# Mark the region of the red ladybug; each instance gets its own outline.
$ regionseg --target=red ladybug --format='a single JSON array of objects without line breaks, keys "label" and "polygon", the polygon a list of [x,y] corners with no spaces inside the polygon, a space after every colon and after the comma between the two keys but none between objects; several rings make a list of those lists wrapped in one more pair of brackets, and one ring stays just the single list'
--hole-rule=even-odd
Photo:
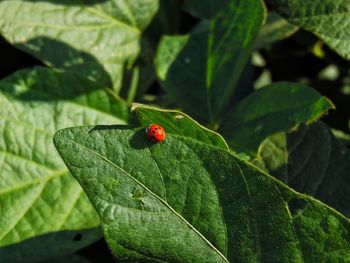
[{"label": "red ladybug", "polygon": [[150,124],[145,130],[148,139],[149,139],[154,142],[161,142],[165,140],[166,134],[163,128],[160,126],[156,124]]}]

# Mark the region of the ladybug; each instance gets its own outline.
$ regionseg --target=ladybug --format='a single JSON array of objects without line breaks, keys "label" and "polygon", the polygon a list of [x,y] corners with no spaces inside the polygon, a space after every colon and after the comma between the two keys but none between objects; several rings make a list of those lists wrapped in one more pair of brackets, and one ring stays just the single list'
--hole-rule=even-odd
[{"label": "ladybug", "polygon": [[164,129],[160,126],[156,124],[150,124],[145,130],[147,138],[154,142],[161,142],[165,140],[166,134]]}]

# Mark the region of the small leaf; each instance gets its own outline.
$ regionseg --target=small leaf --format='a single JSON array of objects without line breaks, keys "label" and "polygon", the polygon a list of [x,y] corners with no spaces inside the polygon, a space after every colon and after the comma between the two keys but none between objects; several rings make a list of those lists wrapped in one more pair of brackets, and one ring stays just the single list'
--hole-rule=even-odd
[{"label": "small leaf", "polygon": [[313,89],[305,85],[283,82],[272,84],[261,89],[257,90],[242,100],[235,106],[224,120],[220,128],[221,132],[235,151],[245,151],[253,153],[256,151],[261,141],[269,135],[283,131],[287,131],[299,124],[305,122],[309,123],[319,118],[330,109],[335,107],[327,98],[323,97]]},{"label": "small leaf", "polygon": [[99,81],[104,85],[109,85],[111,80],[114,85],[115,90],[119,90],[121,85],[123,70],[126,66],[131,64],[137,57],[140,51],[139,41],[142,32],[150,22],[158,9],[158,0],[148,0],[128,1],[124,0],[94,1],[81,1],[75,0],[49,1],[6,0],[0,2],[0,32],[8,41],[17,47],[33,55],[48,65],[62,69],[67,69]]},{"label": "small leaf", "polygon": [[333,135],[334,135],[334,137],[345,145],[348,146],[350,145],[350,135],[347,133],[341,130],[336,129],[332,128],[331,130]]},{"label": "small leaf", "polygon": [[165,81],[167,77],[168,72],[171,66],[174,62],[186,44],[189,38],[190,37],[185,35],[183,36],[170,36],[164,35],[166,36],[163,36],[159,44],[157,52],[157,56],[155,60],[155,65],[157,72],[158,76],[160,80]]},{"label": "small leaf", "polygon": [[261,28],[259,33],[255,42],[255,49],[260,49],[267,45],[286,38],[289,37],[295,33],[298,29],[298,27],[291,24],[284,19],[276,13],[272,12],[268,14],[268,16],[266,24]]},{"label": "small leaf", "polygon": [[196,1],[186,1],[186,8],[201,15],[206,8],[215,7],[215,15],[209,9],[211,19],[202,21],[188,36],[164,36],[158,48],[156,59],[156,70],[161,82],[162,86],[175,101],[189,113],[202,122],[213,123],[218,119],[221,113],[228,105],[240,76],[249,57],[256,36],[264,18],[264,9],[261,0],[231,1],[224,1],[226,4],[218,4],[214,1],[205,1],[214,3],[207,5],[196,5]]},{"label": "small leaf", "polygon": [[349,34],[350,26],[350,9],[348,0],[341,0],[337,1],[331,0],[316,0],[312,1],[294,0],[266,0],[272,7],[289,21],[289,22],[313,33],[319,37],[333,49],[345,58],[350,59],[350,38]]},{"label": "small leaf", "polygon": [[205,263],[222,262],[285,262],[285,258],[292,262],[316,262],[321,259],[327,262],[350,261],[350,220],[316,200],[297,193],[275,179],[236,157],[228,151],[182,136],[170,134],[164,142],[155,144],[147,140],[142,129],[132,129],[126,126],[86,126],[61,130],[54,135],[54,142],[69,169],[85,190],[100,216],[106,239],[113,253],[122,259],[144,262],[201,262]]},{"label": "small leaf", "polygon": [[[99,225],[99,220],[87,197],[79,185],[69,173],[54,147],[52,140],[52,136],[57,129],[76,125],[106,123],[125,123],[126,106],[107,90],[79,76],[66,73],[62,73],[43,68],[20,71],[0,82],[0,210],[0,254],[7,254],[11,251],[18,255],[23,254],[19,250],[23,247],[27,251],[35,250],[37,254],[43,260],[56,254],[60,256],[72,253],[76,250],[100,238],[100,232],[93,229]],[[91,234],[84,234],[80,242],[73,242],[74,233],[70,234],[65,231],[79,231],[83,229],[90,229]],[[34,240],[11,248],[11,245],[30,239]],[[66,242],[71,246],[65,246],[61,244]],[[60,244],[53,245],[56,242]]]},{"label": "small leaf", "polygon": [[228,150],[228,146],[222,136],[217,133],[210,130],[201,125],[187,115],[179,111],[173,110],[163,110],[144,105],[138,104],[134,104],[132,110],[136,113],[139,122],[141,126],[146,126],[150,124],[155,123],[161,125],[165,130],[167,134],[176,134],[182,136],[188,137],[198,141],[224,149]]},{"label": "small leaf", "polygon": [[329,128],[320,121],[310,126],[303,127],[297,131],[286,135],[282,134],[266,139],[262,144],[260,148],[260,157],[271,174],[283,181],[296,190],[307,194],[313,196],[350,217],[350,190],[349,186],[350,182],[350,151],[333,136]]}]

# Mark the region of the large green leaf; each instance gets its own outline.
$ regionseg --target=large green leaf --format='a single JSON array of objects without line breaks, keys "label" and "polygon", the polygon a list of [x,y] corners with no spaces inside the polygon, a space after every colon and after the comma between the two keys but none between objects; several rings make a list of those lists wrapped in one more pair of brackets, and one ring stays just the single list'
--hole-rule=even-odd
[{"label": "large green leaf", "polygon": [[[99,220],[88,199],[77,182],[73,178],[57,153],[52,142],[52,136],[56,130],[76,125],[107,123],[125,123],[124,119],[127,109],[112,93],[81,77],[66,73],[61,73],[42,68],[20,71],[0,82],[0,239],[0,258],[6,258],[11,257],[12,262],[49,258],[56,254],[60,256],[74,251],[100,237],[100,231],[93,229],[89,231],[84,230],[99,226]],[[34,251],[35,255],[28,257]]]},{"label": "large green leaf", "polygon": [[310,1],[300,0],[266,0],[270,5],[290,22],[315,34],[328,44],[333,49],[341,55],[350,60],[350,37],[349,33],[350,29],[350,6],[348,0],[314,0]]},{"label": "large green leaf", "polygon": [[329,128],[320,121],[312,125],[304,127],[295,132],[288,134],[279,134],[265,140],[262,144],[260,150],[260,157],[263,162],[272,175],[288,184],[292,188],[317,198],[340,211],[350,218],[350,153],[349,149],[337,140],[333,136]]},{"label": "large green leaf", "polygon": [[120,89],[123,71],[126,64],[131,64],[139,54],[140,48],[139,42],[142,32],[150,22],[158,8],[158,0],[140,0],[136,1],[118,0],[105,0],[101,1],[91,0],[84,1],[76,0],[42,1],[24,0],[6,0],[0,2],[0,32],[9,42],[40,59],[48,65],[63,69],[67,69],[100,81],[106,85],[112,81],[116,90]]},{"label": "large green leaf", "polygon": [[200,141],[207,144],[216,146],[223,149],[229,149],[227,144],[221,135],[206,128],[198,123],[187,115],[179,111],[175,110],[163,110],[139,104],[134,104],[132,109],[136,114],[138,118],[140,125],[147,126],[153,123],[161,125],[165,130],[167,134],[175,134],[191,138],[195,140]]},{"label": "large green leaf", "polygon": [[272,177],[251,165],[237,158],[228,151],[179,135],[169,134],[164,143],[153,143],[147,140],[143,129],[133,129],[126,126],[87,126],[61,130],[55,134],[54,141],[57,148],[71,172],[83,187],[100,216],[106,239],[115,256],[135,262],[259,262],[346,262],[350,260],[350,221],[339,213],[316,200],[295,192]]},{"label": "large green leaf", "polygon": [[[160,43],[157,53],[156,62],[156,70],[162,86],[173,99],[189,113],[201,121],[210,123],[216,121],[229,102],[233,93],[237,82],[250,54],[254,41],[264,17],[264,10],[261,0],[248,0],[244,1],[232,0],[220,5],[214,16],[209,20],[204,20],[187,36],[165,36]],[[196,1],[188,1],[186,7],[199,16],[203,10],[202,5],[196,5]]]},{"label": "large green leaf", "polygon": [[254,153],[257,149],[261,141],[271,134],[289,130],[298,124],[305,122],[311,122],[317,119],[330,109],[334,108],[332,103],[313,89],[305,85],[283,82],[272,84],[261,89],[257,90],[242,100],[235,106],[224,120],[220,128],[221,132],[235,151],[245,151]]}]

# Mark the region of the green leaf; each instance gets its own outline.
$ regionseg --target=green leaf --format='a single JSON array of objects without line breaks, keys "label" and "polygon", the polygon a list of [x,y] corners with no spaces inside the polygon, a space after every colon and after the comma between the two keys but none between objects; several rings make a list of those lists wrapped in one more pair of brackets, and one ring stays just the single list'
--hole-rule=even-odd
[{"label": "green leaf", "polygon": [[[251,52],[254,41],[264,17],[264,9],[261,0],[250,0],[242,1],[235,0],[227,2],[218,10],[210,21],[204,20],[187,36],[167,36],[162,39],[157,52],[156,61],[156,70],[162,86],[173,99],[190,114],[200,121],[211,123],[216,121],[229,102],[235,89],[237,83]],[[202,12],[200,7],[195,5],[196,1],[189,1],[187,7],[193,10],[199,8],[198,12]]]},{"label": "green leaf", "polygon": [[272,12],[268,15],[266,24],[261,28],[259,33],[255,42],[255,49],[260,49],[267,45],[286,38],[289,37],[295,33],[298,29],[298,27],[291,24],[284,19],[276,13]]},{"label": "green leaf", "polygon": [[138,104],[134,104],[132,109],[136,114],[139,122],[141,126],[147,126],[154,123],[161,125],[165,130],[167,134],[176,134],[182,136],[188,137],[198,141],[224,149],[228,150],[228,146],[227,144],[221,135],[206,128],[198,123],[187,115],[179,111],[173,110],[164,110],[144,105]]},{"label": "green leaf", "polygon": [[0,2],[0,32],[8,41],[17,47],[33,55],[48,65],[62,69],[67,69],[99,81],[108,86],[111,80],[116,91],[120,89],[124,68],[131,65],[137,57],[140,51],[140,46],[139,42],[142,32],[151,21],[158,8],[158,0],[140,0],[136,1],[116,0],[100,1],[90,0],[86,1],[70,0],[56,1],[6,0]]},{"label": "green leaf", "polygon": [[170,134],[163,143],[152,143],[145,137],[143,129],[134,129],[124,126],[86,126],[66,129],[57,132],[54,137],[55,144],[69,169],[82,186],[99,214],[106,239],[113,253],[122,259],[146,262],[242,262],[291,262],[335,262],[350,260],[350,220],[316,200],[297,193],[267,174],[236,157],[228,151],[182,136]]},{"label": "green leaf", "polygon": [[[57,129],[77,125],[107,123],[126,123],[119,116],[123,117],[127,111],[127,107],[110,92],[83,78],[76,75],[58,72],[43,68],[20,71],[0,82],[0,221],[0,255],[4,255],[11,251],[15,254],[23,254],[19,250],[25,248],[24,254],[35,249],[37,256],[44,260],[47,255],[52,257],[55,253],[60,256],[71,253],[80,248],[82,243],[86,245],[100,238],[100,232],[93,229],[99,225],[99,220],[87,197],[79,185],[70,174],[58,154],[52,142],[52,136]],[[73,240],[76,234],[83,229],[91,229],[89,233],[84,232],[78,243]],[[15,244],[33,238],[22,246]],[[72,246],[61,245],[66,242]],[[17,245],[11,248],[13,244]]]},{"label": "green leaf", "polygon": [[350,38],[349,34],[350,26],[350,8],[348,0],[316,0],[312,1],[296,0],[266,0],[272,7],[289,21],[289,22],[313,33],[319,37],[333,49],[345,58],[350,59]]},{"label": "green leaf", "polygon": [[282,134],[266,139],[262,144],[260,148],[260,158],[264,163],[266,168],[277,178],[283,181],[296,190],[312,196],[324,202],[350,217],[350,152],[348,148],[335,139],[327,125],[318,122],[310,126],[305,126],[295,132],[286,135]]},{"label": "green leaf", "polygon": [[347,133],[341,130],[336,129],[332,128],[331,130],[333,135],[334,135],[336,139],[337,139],[345,145],[349,146],[350,144],[350,135]]},{"label": "green leaf", "polygon": [[155,59],[155,65],[157,72],[157,74],[161,81],[165,81],[172,65],[179,55],[182,50],[185,46],[189,39],[189,36],[185,35],[183,36],[170,36],[164,35],[159,44],[157,52],[157,56]]},{"label": "green leaf", "polygon": [[224,120],[220,128],[220,133],[223,134],[232,148],[237,151],[245,151],[254,153],[257,149],[261,141],[270,135],[283,131],[287,131],[299,124],[305,122],[309,123],[319,118],[330,109],[335,107],[327,98],[323,97],[313,89],[305,85],[285,82],[280,82],[272,84],[261,89],[257,90],[242,100],[235,106]]}]

